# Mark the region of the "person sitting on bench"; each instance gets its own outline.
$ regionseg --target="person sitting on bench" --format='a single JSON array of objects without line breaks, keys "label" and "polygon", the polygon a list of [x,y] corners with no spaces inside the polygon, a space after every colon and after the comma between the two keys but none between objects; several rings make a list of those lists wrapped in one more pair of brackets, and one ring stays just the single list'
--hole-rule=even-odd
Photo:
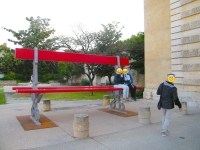
[{"label": "person sitting on bench", "polygon": [[136,101],[136,86],[134,84],[131,74],[128,73],[128,69],[124,68],[126,69],[123,69],[125,83],[125,85],[126,83],[129,88],[131,94],[131,98],[135,101]]},{"label": "person sitting on bench", "polygon": [[124,75],[122,70],[119,66],[116,70],[116,72],[114,78],[114,87],[121,88],[123,88],[123,100],[124,100],[128,101],[129,99],[128,100],[129,91],[129,87],[125,84],[124,83]]}]

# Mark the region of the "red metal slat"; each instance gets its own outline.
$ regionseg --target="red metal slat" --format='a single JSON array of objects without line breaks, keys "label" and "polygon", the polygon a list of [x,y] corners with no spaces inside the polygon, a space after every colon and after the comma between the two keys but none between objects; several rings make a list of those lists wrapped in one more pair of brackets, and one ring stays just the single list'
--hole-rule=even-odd
[{"label": "red metal slat", "polygon": [[[43,50],[38,50],[38,60],[48,61],[52,61],[73,62],[81,63],[96,64],[104,64],[113,65],[117,65],[117,58],[113,56],[106,56],[90,54],[84,54],[68,52],[62,52]],[[33,60],[34,58],[34,50],[32,49],[20,48],[16,48],[15,51],[15,57],[16,59]],[[129,59],[127,58],[120,58],[120,65],[123,66],[128,66],[129,64]]]},{"label": "red metal slat", "polygon": [[94,92],[109,91],[115,91],[122,90],[122,88],[116,88],[112,87],[108,88],[104,87],[106,88],[76,88],[60,89],[16,89],[16,92],[19,93],[51,93],[66,92]]},{"label": "red metal slat", "polygon": [[[114,86],[112,85],[108,85],[104,86],[38,86],[38,89],[56,89],[71,88],[114,88]],[[11,88],[13,89],[11,90],[22,89],[32,89],[32,87],[30,86],[15,86]]]},{"label": "red metal slat", "polygon": [[[59,89],[74,88],[81,88],[79,89],[84,88],[114,88],[114,86],[112,85],[108,85],[106,86],[38,86],[38,89]],[[17,87],[12,87],[12,90],[22,89],[26,90],[24,89],[32,89],[32,87],[30,86],[15,86]],[[136,89],[137,90],[142,90],[142,87],[141,86],[137,86]]]}]

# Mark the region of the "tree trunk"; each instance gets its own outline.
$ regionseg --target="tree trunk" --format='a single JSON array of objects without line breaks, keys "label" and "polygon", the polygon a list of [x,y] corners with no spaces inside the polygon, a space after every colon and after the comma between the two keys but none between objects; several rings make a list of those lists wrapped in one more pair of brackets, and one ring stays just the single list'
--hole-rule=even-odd
[{"label": "tree trunk", "polygon": [[108,76],[109,84],[112,85],[111,78],[111,76]]}]

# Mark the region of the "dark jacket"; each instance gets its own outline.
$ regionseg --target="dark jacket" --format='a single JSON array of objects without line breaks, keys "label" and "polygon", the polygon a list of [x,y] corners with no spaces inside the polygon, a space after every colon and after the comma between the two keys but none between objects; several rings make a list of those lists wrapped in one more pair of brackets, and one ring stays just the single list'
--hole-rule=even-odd
[{"label": "dark jacket", "polygon": [[[125,84],[132,84],[130,85],[134,84],[133,81],[132,76],[128,73],[124,75]],[[125,80],[127,79],[126,76],[129,76],[130,80]]]},{"label": "dark jacket", "polygon": [[122,73],[123,76],[121,78],[121,74],[115,74],[114,79],[114,85],[123,84],[124,84],[124,75]]},{"label": "dark jacket", "polygon": [[[178,106],[180,108],[181,108],[181,104],[179,100],[177,92],[177,88],[174,85],[174,84],[166,81],[161,84],[159,86],[157,90],[157,95],[161,95],[162,108],[168,109],[172,109],[174,108],[174,104]],[[161,94],[161,90],[162,88],[162,93]],[[163,86],[163,90],[162,87],[162,85]]]}]

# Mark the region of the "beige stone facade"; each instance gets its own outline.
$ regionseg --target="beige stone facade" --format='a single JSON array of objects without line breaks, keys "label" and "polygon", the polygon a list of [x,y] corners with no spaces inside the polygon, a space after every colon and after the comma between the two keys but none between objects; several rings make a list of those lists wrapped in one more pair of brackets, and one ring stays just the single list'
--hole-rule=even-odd
[{"label": "beige stone facade", "polygon": [[160,98],[156,95],[156,91],[159,84],[165,80],[168,73],[176,73],[176,78],[175,85],[178,89],[179,97],[181,101],[188,101],[189,106],[200,107],[200,40],[200,0],[170,0],[166,1],[154,0],[144,0],[145,37],[145,85],[144,98],[151,99],[156,99]]}]

